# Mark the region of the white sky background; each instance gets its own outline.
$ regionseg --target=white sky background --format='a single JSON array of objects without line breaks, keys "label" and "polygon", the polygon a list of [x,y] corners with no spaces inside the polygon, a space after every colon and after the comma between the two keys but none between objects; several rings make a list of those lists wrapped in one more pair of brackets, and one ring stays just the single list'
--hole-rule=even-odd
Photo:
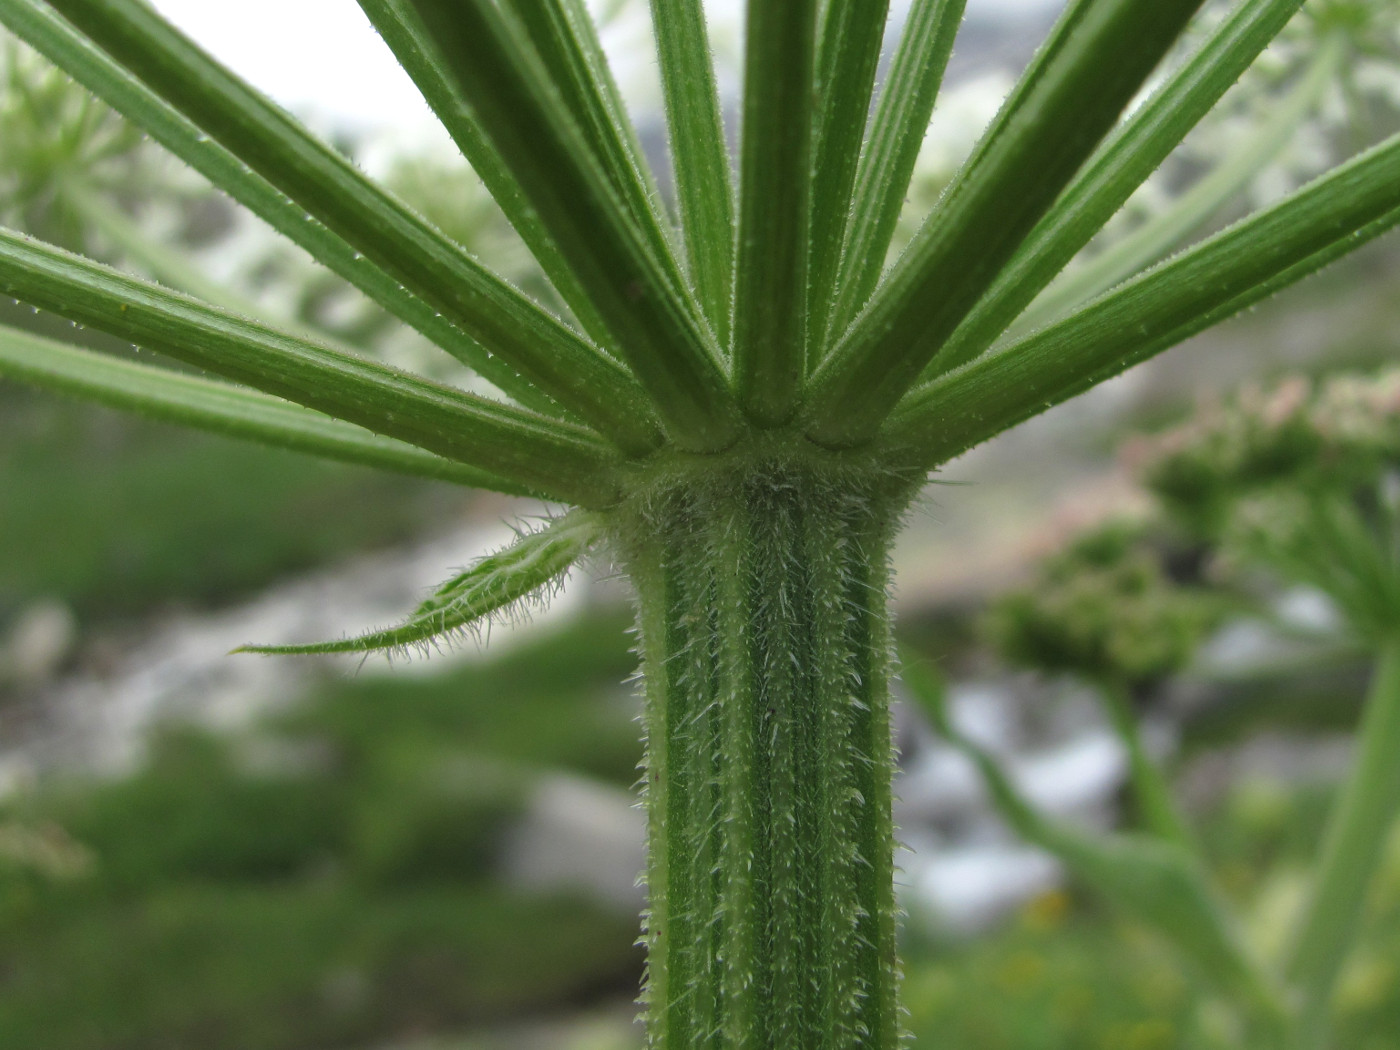
[{"label": "white sky background", "polygon": [[[411,82],[398,67],[353,0],[240,0],[235,4],[218,4],[203,0],[154,0],[154,5],[232,69],[292,110],[338,125],[364,130],[395,128],[410,140],[431,138],[434,121]],[[1062,6],[1064,0],[968,0],[969,18],[1035,14]],[[716,21],[741,8],[741,0],[711,0],[707,5]],[[624,60],[636,51],[627,47],[619,57]],[[619,77],[626,83],[627,73],[624,68]],[[897,9],[908,5],[895,0]]]}]

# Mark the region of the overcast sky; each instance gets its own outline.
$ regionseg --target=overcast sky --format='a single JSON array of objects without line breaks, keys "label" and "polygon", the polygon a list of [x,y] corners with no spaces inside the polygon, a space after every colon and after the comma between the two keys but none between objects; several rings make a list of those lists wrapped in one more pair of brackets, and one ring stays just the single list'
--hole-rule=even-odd
[{"label": "overcast sky", "polygon": [[[431,119],[417,92],[374,33],[354,0],[240,0],[235,4],[212,3],[207,0],[154,0],[154,5],[228,65],[288,107],[320,114],[336,121],[372,126],[429,124]],[[1009,15],[1062,7],[1063,0],[968,0],[968,17]],[[709,7],[735,7],[739,0],[717,0]]]}]

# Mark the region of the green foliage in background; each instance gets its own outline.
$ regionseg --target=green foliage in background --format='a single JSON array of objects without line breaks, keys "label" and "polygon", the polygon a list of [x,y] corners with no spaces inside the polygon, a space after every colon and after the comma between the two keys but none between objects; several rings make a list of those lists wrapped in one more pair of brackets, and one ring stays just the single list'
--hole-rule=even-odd
[{"label": "green foliage in background", "polygon": [[616,638],[625,620],[610,614],[550,634],[526,650],[408,684],[371,678],[326,685],[258,728],[230,736],[174,726],[155,738],[140,770],[109,780],[59,779],[4,801],[0,820],[0,1042],[58,1050],[152,1050],[172,1046],[230,1050],[325,1050],[432,1029],[463,1028],[566,1005],[585,995],[632,989],[640,966],[632,918],[568,895],[532,893],[501,886],[496,874],[503,832],[528,803],[530,785],[545,771],[566,770],[629,787],[638,759],[633,707],[616,684],[631,662]]},{"label": "green foliage in background", "polygon": [[[1210,1050],[1259,1045],[1242,1033],[1230,1009],[1203,992],[1164,939],[1120,908],[1105,908],[1101,897],[1078,884],[1069,890],[1052,890],[1033,899],[998,929],[970,941],[915,937],[906,949],[909,960],[907,996],[916,1044],[957,1050]],[[1251,937],[1276,944],[1282,927],[1295,913],[1334,792],[1317,784],[1256,780],[1239,784],[1200,820],[1200,831],[1213,861],[1212,870],[1230,901],[1243,912]],[[1388,1050],[1400,1044],[1400,993],[1395,960],[1400,957],[1400,837],[1396,837],[1372,895],[1368,921],[1340,987],[1331,1045],[1339,1050]]]},{"label": "green foliage in background", "polygon": [[1150,685],[1181,670],[1190,662],[1203,638],[1221,623],[1232,604],[1225,594],[1200,585],[1191,586],[1173,579],[1173,561],[1190,563],[1194,553],[1178,544],[1174,551],[1169,534],[1138,522],[1116,521],[1074,537],[1064,550],[1044,560],[1029,587],[1000,598],[988,615],[986,629],[1003,655],[1014,663],[1044,671],[1076,674],[1092,681],[1112,681],[1134,686]]},{"label": "green foliage in background", "polygon": [[[1364,943],[1371,915],[1393,905],[1387,845],[1396,835],[1400,782],[1394,758],[1400,743],[1400,666],[1397,662],[1397,469],[1400,465],[1400,383],[1391,372],[1372,379],[1341,375],[1316,384],[1298,378],[1205,404],[1196,417],[1172,431],[1133,443],[1128,455],[1177,525],[1177,543],[1198,546],[1172,579],[1160,535],[1172,535],[1163,524],[1100,526],[1046,560],[1030,588],[1001,600],[990,620],[993,637],[1010,659],[1052,673],[1074,673],[1096,686],[1128,756],[1131,790],[1144,833],[1090,836],[1039,814],[995,756],[963,734],[947,711],[940,683],[916,666],[905,677],[946,738],[973,762],[1002,815],[1021,836],[1058,856],[1072,876],[1157,933],[1206,978],[1201,992],[1230,1000],[1236,1012],[1219,1045],[1278,1043],[1299,1048],[1341,1045],[1344,1012],[1359,969],[1376,965]],[[1313,830],[1291,840],[1309,856],[1288,906],[1269,916],[1267,934],[1248,918],[1266,904],[1230,902],[1195,826],[1177,807],[1170,772],[1152,759],[1142,741],[1133,702],[1153,698],[1149,687],[1186,668],[1227,611],[1267,618],[1279,586],[1308,587],[1328,601],[1336,619],[1329,632],[1368,650],[1376,663],[1358,727],[1355,758],[1339,792]],[[1230,605],[1202,585],[1207,576],[1236,582]],[[1271,595],[1250,579],[1262,569],[1276,582]]]},{"label": "green foliage in background", "polygon": [[[631,661],[618,635],[621,616],[608,616],[551,633],[514,653],[432,679],[397,682],[375,676],[325,688],[251,735],[215,738],[196,730],[174,730],[156,741],[145,769],[109,782],[72,783],[8,804],[0,816],[1,944],[8,980],[0,986],[0,1035],[57,1050],[152,1050],[171,1045],[236,1050],[302,1050],[397,1038],[418,1029],[473,1029],[606,989],[625,999],[636,962],[631,921],[572,899],[525,897],[486,880],[495,838],[521,804],[519,790],[444,796],[437,777],[406,775],[446,752],[582,772],[620,785],[630,782],[637,744],[615,681]],[[1032,900],[1011,922],[972,941],[931,938],[916,922],[905,941],[909,1025],[917,1043],[959,1050],[1079,1050],[1201,1050],[1235,1038],[1229,1015],[1202,1002],[1174,952],[1120,910],[1104,910],[1092,894],[1054,891]],[[1255,781],[1239,785],[1198,826],[1225,894],[1246,909],[1250,929],[1270,935],[1294,908],[1332,796],[1319,786]],[[1389,1050],[1400,1012],[1400,840],[1394,840],[1373,897],[1371,916],[1342,985],[1334,1044],[1340,1050]],[[268,740],[318,745],[285,769],[251,760]],[[429,1044],[457,1050],[458,1039]]]},{"label": "green foliage in background", "polygon": [[[699,0],[651,4],[676,183],[674,210],[665,204],[582,0],[361,0],[361,4],[554,288],[555,314],[201,51],[141,0],[0,0],[0,21],[218,187],[479,378],[467,388],[364,357],[335,336],[256,320],[258,309],[152,251],[132,260],[163,286],[21,234],[0,229],[0,292],[220,379],[92,353],[12,328],[0,331],[0,372],[33,384],[276,446],[576,508],[453,579],[400,630],[359,639],[361,650],[428,642],[557,583],[575,558],[606,550],[635,584],[647,700],[644,796],[650,819],[647,1004],[653,1046],[896,1047],[900,1040],[890,789],[888,552],[902,515],[929,472],[965,450],[1259,301],[1400,223],[1400,138],[1388,138],[1276,202],[1167,259],[1175,244],[1140,237],[1132,260],[1049,311],[1035,302],[1299,11],[1302,0],[1239,0],[1161,80],[1148,84],[1202,5],[1201,0],[1074,0],[901,256],[885,270],[889,246],[963,9],[962,0],[916,0],[886,81],[874,91],[888,5],[857,0],[753,0],[747,5],[739,156],[730,158]],[[1296,1020],[1237,943],[1179,841],[1103,853],[1059,835],[1099,877],[1175,932],[1210,978],[1248,997],[1272,1032]],[[1304,79],[1361,54],[1373,18],[1342,0],[1316,0],[1307,13],[1324,58]],[[148,246],[105,212],[104,231],[134,257]]]}]

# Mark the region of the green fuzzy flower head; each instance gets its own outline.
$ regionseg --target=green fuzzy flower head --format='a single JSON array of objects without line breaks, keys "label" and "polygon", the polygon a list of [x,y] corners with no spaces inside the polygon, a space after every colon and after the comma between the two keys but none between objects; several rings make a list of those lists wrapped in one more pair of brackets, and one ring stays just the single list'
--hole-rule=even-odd
[{"label": "green fuzzy flower head", "polygon": [[1400,475],[1400,370],[1369,378],[1342,376],[1317,385],[1301,379],[1288,379],[1270,390],[1248,389],[1230,400],[1205,406],[1194,419],[1171,432],[1138,442],[1128,453],[1146,484],[1175,516],[1215,544],[1237,565],[1260,564],[1289,582],[1316,588],[1329,596],[1357,633],[1365,636],[1387,631],[1400,620],[1400,578],[1392,564],[1400,528],[1396,483]]},{"label": "green fuzzy flower head", "polygon": [[1029,586],[998,601],[987,618],[986,630],[1003,656],[1015,664],[1051,672],[1068,673],[1098,681],[1116,681],[1132,685],[1152,683],[1186,667],[1203,638],[1219,624],[1226,610],[1222,598],[1204,588],[1176,583],[1170,563],[1173,553],[1160,536],[1138,523],[1111,522],[1075,539],[1068,548],[1043,562]]},{"label": "green fuzzy flower head", "polygon": [[1124,456],[1148,489],[1174,514],[1206,535],[1220,535],[1239,500],[1255,497],[1267,489],[1294,488],[1348,492],[1371,486],[1400,465],[1400,370],[1373,378],[1339,377],[1319,385],[1302,378],[1289,378],[1270,388],[1248,387],[1229,399],[1206,402],[1189,422],[1163,434],[1130,442]]}]

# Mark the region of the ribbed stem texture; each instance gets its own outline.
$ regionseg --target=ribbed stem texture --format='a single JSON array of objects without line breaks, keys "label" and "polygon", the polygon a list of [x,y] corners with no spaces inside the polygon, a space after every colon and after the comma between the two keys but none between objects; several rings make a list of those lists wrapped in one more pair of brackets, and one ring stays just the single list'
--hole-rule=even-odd
[{"label": "ribbed stem texture", "polygon": [[740,1048],[891,1050],[898,1044],[888,675],[887,549],[900,501],[800,466],[780,465],[665,486],[638,505],[622,546],[639,593],[648,743],[645,782],[650,834],[647,917],[649,1036],[653,1050]]}]

